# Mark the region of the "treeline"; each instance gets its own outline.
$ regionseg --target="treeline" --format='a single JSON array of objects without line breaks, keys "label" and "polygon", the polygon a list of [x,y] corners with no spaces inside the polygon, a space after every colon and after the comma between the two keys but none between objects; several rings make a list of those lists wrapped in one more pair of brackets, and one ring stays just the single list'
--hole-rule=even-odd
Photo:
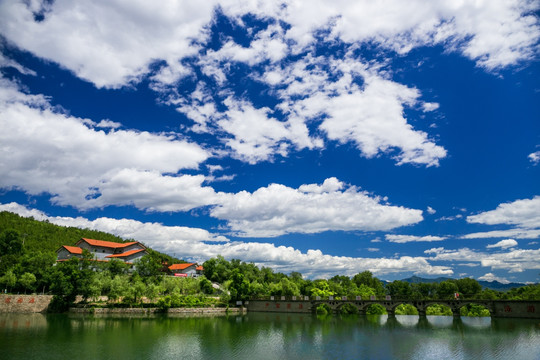
[{"label": "treeline", "polygon": [[[401,281],[384,283],[367,270],[352,276],[335,276],[330,279],[305,279],[298,271],[286,274],[235,259],[228,261],[219,255],[203,263],[205,276],[196,279],[174,278],[167,275],[167,265],[183,261],[148,248],[149,255],[144,257],[132,268],[116,258],[106,263],[91,261],[92,254],[84,252],[82,260],[74,259],[56,264],[56,250],[62,245],[74,245],[81,237],[120,242],[126,241],[113,235],[93,230],[59,226],[6,212],[0,212],[0,289],[5,292],[16,293],[42,293],[55,295],[53,305],[60,311],[74,303],[77,296],[82,296],[83,303],[98,302],[101,297],[107,298],[103,306],[145,306],[149,303],[162,308],[188,306],[225,306],[230,301],[273,296],[304,296],[339,299],[345,296],[349,298],[361,297],[367,299],[373,296],[380,300],[389,295],[396,299],[450,299],[457,291],[462,299],[540,299],[540,285],[530,285],[503,292],[485,289],[474,279],[447,280],[440,283],[423,283],[413,284]],[[405,312],[415,310],[399,309]]]},{"label": "treeline", "polygon": [[[34,292],[49,293],[51,289],[53,268],[57,257],[56,250],[63,245],[73,245],[82,238],[90,238],[115,242],[125,242],[134,240],[125,240],[119,237],[103,232],[87,229],[59,226],[43,221],[38,221],[32,218],[26,218],[3,210],[0,214],[0,286],[3,291],[19,293]],[[149,249],[158,262],[171,264],[183,261]]]},{"label": "treeline", "polygon": [[413,284],[398,280],[387,283],[382,282],[369,271],[359,273],[351,277],[340,275],[335,276],[327,280],[323,279],[312,280],[306,279],[298,272],[293,272],[288,275],[274,271],[267,267],[258,267],[251,263],[242,262],[236,259],[229,261],[220,256],[204,262],[204,275],[211,281],[222,283],[230,292],[232,298],[242,300],[272,296],[304,296],[340,299],[345,296],[350,299],[360,296],[364,299],[369,299],[372,295],[381,300],[388,295],[395,299],[421,300],[442,299],[453,299],[456,292],[461,299],[502,299],[525,300],[540,299],[540,285],[530,285],[504,292],[495,291],[482,287],[476,280],[469,278],[444,281],[440,283],[417,283]]},{"label": "treeline", "polygon": [[114,259],[108,262],[97,263],[90,260],[90,256],[63,262],[54,267],[50,274],[50,292],[55,295],[49,310],[56,311],[64,311],[75,303],[77,296],[81,296],[80,306],[130,307],[158,307],[164,309],[172,307],[195,307],[228,306],[229,297],[225,293],[223,298],[209,297],[216,292],[211,283],[205,277],[193,278],[179,278],[171,276],[165,276],[159,257],[153,252],[137,261],[134,270],[120,260]]}]

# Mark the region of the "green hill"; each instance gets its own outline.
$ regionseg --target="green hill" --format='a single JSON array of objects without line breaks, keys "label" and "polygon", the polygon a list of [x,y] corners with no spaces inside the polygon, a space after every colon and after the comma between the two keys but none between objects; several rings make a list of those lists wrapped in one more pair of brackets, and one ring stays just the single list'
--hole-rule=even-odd
[{"label": "green hill", "polygon": [[18,232],[23,243],[23,252],[51,251],[55,251],[63,245],[73,245],[83,237],[87,238],[103,240],[115,242],[125,242],[125,240],[117,236],[104,232],[87,229],[82,229],[74,227],[66,227],[52,224],[47,221],[39,221],[32,218],[26,218],[10,212],[0,212],[0,234],[10,230],[14,230]]},{"label": "green hill", "polygon": [[[15,232],[22,243],[22,248],[17,258],[24,254],[33,255],[40,253],[45,254],[53,254],[56,259],[56,251],[63,245],[75,245],[77,241],[83,238],[88,238],[123,243],[121,242],[134,241],[133,239],[125,239],[105,232],[88,229],[83,229],[75,227],[68,227],[56,225],[45,221],[38,221],[31,217],[27,218],[3,210],[0,214],[0,243],[4,240],[7,234]],[[167,262],[168,264],[181,263],[185,261],[183,261],[158,252],[149,248],[148,250],[161,258],[162,262]],[[4,263],[0,259],[0,274],[16,262],[16,259],[5,259]],[[4,255],[0,249],[0,258]]]}]

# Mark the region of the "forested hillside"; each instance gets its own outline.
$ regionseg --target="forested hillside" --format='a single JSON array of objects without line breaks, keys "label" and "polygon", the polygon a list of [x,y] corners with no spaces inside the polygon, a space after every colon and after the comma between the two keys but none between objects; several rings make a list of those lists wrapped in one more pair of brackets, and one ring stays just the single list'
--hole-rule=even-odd
[{"label": "forested hillside", "polygon": [[115,242],[124,242],[124,239],[104,232],[87,229],[82,229],[74,227],[65,227],[52,224],[46,221],[39,221],[32,218],[26,218],[10,212],[4,211],[0,213],[0,235],[8,230],[15,230],[19,235],[24,246],[24,250],[28,252],[45,251],[56,251],[61,245],[73,245],[83,237],[87,238],[103,240]]}]

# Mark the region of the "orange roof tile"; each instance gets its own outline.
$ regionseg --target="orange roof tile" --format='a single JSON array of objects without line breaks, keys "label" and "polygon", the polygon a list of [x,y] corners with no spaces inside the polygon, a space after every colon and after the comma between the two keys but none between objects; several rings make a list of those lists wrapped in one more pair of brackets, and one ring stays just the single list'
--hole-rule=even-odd
[{"label": "orange roof tile", "polygon": [[170,266],[169,267],[170,270],[183,270],[192,266],[197,265],[193,263],[185,263],[183,264],[174,264]]},{"label": "orange roof tile", "polygon": [[124,253],[109,255],[110,256],[106,256],[106,258],[116,258],[127,257],[134,254],[138,253],[142,251],[145,251],[145,249],[133,249],[135,250],[131,250]]},{"label": "orange roof tile", "polygon": [[138,244],[138,242],[119,243],[107,241],[91,239],[83,238],[76,244],[78,244],[82,241],[84,241],[93,246],[105,247],[112,248],[123,248],[134,244]]},{"label": "orange roof tile", "polygon": [[203,271],[204,270],[203,266],[199,266],[195,269],[198,271]]},{"label": "orange roof tile", "polygon": [[80,247],[72,246],[63,245],[62,247],[66,249],[69,253],[75,254],[79,254],[82,255],[82,249]]}]

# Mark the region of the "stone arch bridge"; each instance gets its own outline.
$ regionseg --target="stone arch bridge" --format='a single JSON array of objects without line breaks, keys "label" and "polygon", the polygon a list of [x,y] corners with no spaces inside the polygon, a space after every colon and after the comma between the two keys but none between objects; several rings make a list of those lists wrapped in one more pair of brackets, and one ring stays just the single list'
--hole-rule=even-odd
[{"label": "stone arch bridge", "polygon": [[394,315],[397,307],[402,304],[409,304],[413,306],[417,309],[420,316],[425,316],[427,308],[431,305],[439,304],[447,306],[451,309],[454,316],[460,316],[460,309],[469,304],[474,304],[481,305],[488,309],[492,317],[527,318],[540,318],[540,301],[536,300],[484,300],[478,299],[456,300],[437,299],[433,300],[401,300],[397,299],[393,300],[388,299],[384,300],[360,300],[344,299],[338,300],[328,299],[330,300],[303,298],[288,298],[282,297],[279,299],[256,299],[243,302],[248,311],[273,312],[279,312],[314,313],[320,304],[327,304],[334,313],[339,313],[341,309],[345,304],[349,304],[353,306],[358,310],[360,314],[365,314],[368,307],[374,304],[378,304],[384,307],[390,316]]}]

